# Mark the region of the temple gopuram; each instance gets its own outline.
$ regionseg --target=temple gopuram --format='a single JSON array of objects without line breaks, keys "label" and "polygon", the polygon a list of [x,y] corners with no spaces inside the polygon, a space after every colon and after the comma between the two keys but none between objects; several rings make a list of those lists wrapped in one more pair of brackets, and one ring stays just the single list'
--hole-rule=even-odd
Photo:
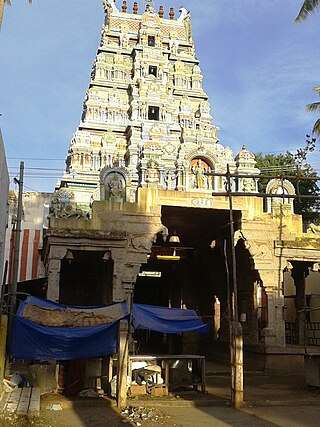
[{"label": "temple gopuram", "polygon": [[[255,156],[244,146],[236,155],[217,138],[218,125],[213,124],[209,100],[203,88],[203,78],[192,35],[191,15],[183,6],[177,11],[145,5],[140,11],[136,2],[103,0],[105,18],[79,125],[73,135],[67,152],[65,172],[57,185],[51,205],[42,254],[48,280],[47,298],[65,305],[92,306],[125,300],[137,303],[168,307],[193,309],[212,326],[210,334],[203,336],[194,333],[168,334],[146,331],[132,331],[130,352],[138,345],[140,352],[168,354],[200,354],[216,360],[229,360],[230,303],[234,289],[230,278],[235,276],[237,283],[237,311],[242,324],[244,345],[244,363],[254,369],[294,369],[303,363],[304,346],[320,346],[320,337],[310,325],[320,323],[320,314],[317,310],[306,313],[306,300],[309,308],[319,306],[320,296],[319,280],[320,232],[316,226],[304,228],[301,215],[295,214],[293,204],[295,189],[289,180],[273,178],[268,184],[265,198],[258,194],[259,171],[256,167]],[[235,264],[231,258],[235,249]]]}]

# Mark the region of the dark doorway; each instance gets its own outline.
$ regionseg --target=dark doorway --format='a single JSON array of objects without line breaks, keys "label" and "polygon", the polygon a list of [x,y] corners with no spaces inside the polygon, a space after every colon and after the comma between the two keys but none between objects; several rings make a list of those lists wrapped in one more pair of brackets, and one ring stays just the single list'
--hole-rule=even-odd
[{"label": "dark doorway", "polygon": [[69,305],[88,306],[105,304],[112,302],[112,277],[113,263],[111,259],[105,260],[103,259],[105,252],[91,251],[67,251],[73,255],[61,261],[60,288],[60,294],[59,302],[63,304]]},{"label": "dark doorway", "polygon": [[155,45],[155,36],[148,36],[148,46],[154,47]]},{"label": "dark doorway", "polygon": [[148,111],[148,119],[151,120],[159,120],[159,107],[153,106],[149,106]]},{"label": "dark doorway", "polygon": [[[227,291],[227,282],[222,242],[226,239],[230,244],[229,211],[198,208],[189,208],[162,206],[162,223],[168,228],[169,234],[166,242],[160,234],[152,248],[152,252],[146,265],[142,268],[135,287],[134,302],[169,307],[195,309],[205,322],[214,324],[214,309],[217,295],[222,302],[222,309],[225,314]],[[195,333],[181,334],[161,334],[149,331],[137,330],[135,335],[140,353],[149,352],[176,354],[182,353],[186,354],[205,353],[207,348],[212,346],[214,332],[210,336]],[[234,212],[235,224],[236,230],[241,219],[240,212]],[[213,246],[212,241],[218,242]]]},{"label": "dark doorway", "polygon": [[155,66],[150,65],[149,68],[149,74],[154,75],[156,78],[157,76],[157,67]]}]

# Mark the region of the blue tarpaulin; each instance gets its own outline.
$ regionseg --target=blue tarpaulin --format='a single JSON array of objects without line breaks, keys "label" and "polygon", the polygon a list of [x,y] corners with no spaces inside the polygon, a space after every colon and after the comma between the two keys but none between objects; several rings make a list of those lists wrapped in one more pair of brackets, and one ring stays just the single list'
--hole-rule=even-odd
[{"label": "blue tarpaulin", "polygon": [[[81,327],[54,327],[41,325],[26,319],[22,316],[23,310],[26,304],[33,304],[41,307],[62,308],[68,308],[50,301],[32,297],[28,297],[26,301],[20,303],[14,322],[11,350],[11,356],[21,359],[44,360],[52,359],[55,360],[63,360],[95,357],[112,354],[116,351],[118,328],[118,321],[102,325]],[[125,315],[127,314],[126,309],[126,304],[124,301],[123,306]],[[88,309],[88,307],[81,307],[81,309]]]},{"label": "blue tarpaulin", "polygon": [[[112,354],[116,349],[119,320],[128,316],[126,302],[121,302],[123,315],[113,322],[91,326],[64,327],[48,326],[32,321],[24,317],[24,309],[28,303],[38,307],[55,308],[61,310],[66,310],[72,308],[77,308],[84,311],[112,306],[86,307],[65,306],[40,298],[28,297],[25,302],[21,302],[14,320],[11,350],[11,356],[21,359],[44,360],[63,360],[96,357]],[[133,303],[132,308],[132,324],[137,329],[145,329],[165,333],[192,332],[205,332],[209,331],[209,325],[204,323],[194,310],[170,308]]]},{"label": "blue tarpaulin", "polygon": [[192,332],[190,331],[203,333],[209,331],[209,325],[203,323],[202,319],[198,316],[195,310],[189,309],[183,309],[171,308],[134,303],[132,310],[132,322],[135,329],[145,329],[165,333]]}]

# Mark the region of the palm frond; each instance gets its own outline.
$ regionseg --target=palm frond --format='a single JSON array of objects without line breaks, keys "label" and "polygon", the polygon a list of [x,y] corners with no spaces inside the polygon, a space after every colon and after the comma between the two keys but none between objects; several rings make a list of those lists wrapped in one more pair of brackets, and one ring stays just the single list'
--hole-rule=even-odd
[{"label": "palm frond", "polygon": [[314,134],[318,136],[319,138],[320,136],[320,117],[315,123],[312,131],[313,133]]},{"label": "palm frond", "polygon": [[[0,0],[0,32],[1,30],[2,23],[4,10],[4,5],[10,5],[11,7],[11,0]],[[30,5],[32,2],[32,0],[28,0]]]},{"label": "palm frond", "polygon": [[295,20],[296,23],[305,20],[309,15],[311,13],[315,12],[315,11],[320,5],[320,0],[304,0],[298,15]]},{"label": "palm frond", "polygon": [[320,111],[320,102],[314,102],[316,103],[311,103],[307,105],[306,106],[306,110],[310,112]]}]

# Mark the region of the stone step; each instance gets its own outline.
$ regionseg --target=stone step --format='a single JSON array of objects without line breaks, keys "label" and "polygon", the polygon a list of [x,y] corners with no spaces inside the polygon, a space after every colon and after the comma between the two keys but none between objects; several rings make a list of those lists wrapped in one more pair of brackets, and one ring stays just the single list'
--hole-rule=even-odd
[{"label": "stone step", "polygon": [[11,392],[5,394],[4,398],[2,400],[2,411],[6,411],[11,413],[15,413],[21,415],[27,415],[38,416],[40,409],[40,389],[37,387],[22,387],[24,388],[19,388]]}]

